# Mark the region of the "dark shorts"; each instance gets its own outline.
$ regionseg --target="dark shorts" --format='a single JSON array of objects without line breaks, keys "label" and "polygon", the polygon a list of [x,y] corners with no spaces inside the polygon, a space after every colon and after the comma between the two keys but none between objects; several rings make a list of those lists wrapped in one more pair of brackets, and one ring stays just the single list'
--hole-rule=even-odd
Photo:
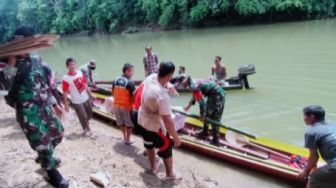
[{"label": "dark shorts", "polygon": [[332,188],[336,187],[336,168],[333,168],[328,165],[325,165],[325,166],[318,168],[312,173],[310,179],[310,183],[312,188]]},{"label": "dark shorts", "polygon": [[136,134],[143,135],[144,129],[141,125],[138,124],[138,110],[133,109],[131,112],[131,119],[133,123],[134,126],[133,131]]},{"label": "dark shorts", "polygon": [[171,157],[172,155],[172,149],[173,143],[171,139],[169,138],[169,134],[164,135],[162,131],[156,132],[149,131],[145,129],[144,128],[143,133],[144,146],[147,150],[148,149],[158,148],[159,149],[157,153],[161,158],[166,159]]}]

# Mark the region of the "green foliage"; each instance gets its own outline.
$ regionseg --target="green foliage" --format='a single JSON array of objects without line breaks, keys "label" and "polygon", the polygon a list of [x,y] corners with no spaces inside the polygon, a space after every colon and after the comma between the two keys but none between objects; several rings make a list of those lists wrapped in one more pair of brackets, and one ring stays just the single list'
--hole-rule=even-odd
[{"label": "green foliage", "polygon": [[228,12],[231,6],[231,1],[229,0],[214,0],[212,5],[211,8],[212,13],[214,16],[219,15],[221,15]]},{"label": "green foliage", "polygon": [[296,9],[300,10],[305,11],[307,7],[306,3],[309,2],[306,0],[283,0],[285,1],[280,1],[279,3],[275,5],[275,9],[279,11],[295,10]]},{"label": "green foliage", "polygon": [[192,8],[190,14],[190,19],[191,23],[199,23],[205,19],[208,15],[210,12],[210,1],[206,0],[198,0],[197,5]]},{"label": "green foliage", "polygon": [[245,16],[254,15],[259,15],[264,14],[269,11],[272,6],[272,0],[238,0],[235,6],[235,10],[239,13],[238,14]]},{"label": "green foliage", "polygon": [[2,42],[6,41],[12,36],[14,32],[16,27],[20,24],[16,16],[18,12],[18,4],[17,0],[1,0],[0,3],[0,42]]},{"label": "green foliage", "polygon": [[62,34],[69,34],[83,31],[98,32],[116,32],[127,31],[133,28],[138,29],[146,25],[158,26],[168,29],[204,25],[208,23],[215,23],[222,24],[228,21],[234,23],[245,18],[253,19],[261,22],[273,20],[273,17],[278,19],[287,20],[295,19],[298,15],[304,19],[333,17],[336,11],[335,4],[335,0],[0,0],[0,41],[4,41],[11,37],[16,27],[23,24],[32,26],[37,32],[44,33],[52,32]]},{"label": "green foliage", "polygon": [[330,17],[334,16],[335,11],[335,0],[309,0],[311,7],[311,9],[309,9],[309,13],[318,17]]},{"label": "green foliage", "polygon": [[143,12],[144,12],[146,20],[150,23],[157,23],[158,19],[160,15],[160,7],[159,0],[139,0],[139,3]]},{"label": "green foliage", "polygon": [[175,0],[163,0],[160,5],[161,11],[162,9],[162,13],[161,15],[158,22],[161,27],[167,28],[171,23],[175,21],[174,19],[174,15],[177,8],[177,1]]}]

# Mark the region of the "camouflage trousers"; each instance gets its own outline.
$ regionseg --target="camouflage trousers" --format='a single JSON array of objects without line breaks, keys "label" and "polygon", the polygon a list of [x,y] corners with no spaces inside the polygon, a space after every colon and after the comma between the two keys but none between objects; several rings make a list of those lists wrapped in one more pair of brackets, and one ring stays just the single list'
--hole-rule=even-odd
[{"label": "camouflage trousers", "polygon": [[56,167],[56,161],[53,157],[54,148],[62,141],[64,129],[61,123],[54,113],[50,105],[39,105],[35,103],[24,102],[21,107],[17,108],[17,115],[18,121],[32,149],[36,151],[38,154],[39,159],[41,163],[41,167],[44,169],[49,170]]},{"label": "camouflage trousers", "polygon": [[[221,93],[216,93],[214,96],[208,97],[206,104],[206,106],[205,117],[220,122],[221,120],[224,109],[225,103],[225,95]],[[219,132],[219,125],[212,125],[212,129],[214,134],[218,134]],[[206,133],[208,130],[208,124],[205,120],[203,129]]]}]

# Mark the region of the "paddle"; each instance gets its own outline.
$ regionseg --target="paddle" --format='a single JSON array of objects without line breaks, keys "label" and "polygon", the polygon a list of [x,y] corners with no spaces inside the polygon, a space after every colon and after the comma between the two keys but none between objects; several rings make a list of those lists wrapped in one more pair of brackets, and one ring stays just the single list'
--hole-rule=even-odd
[{"label": "paddle", "polygon": [[236,133],[230,130],[228,131],[227,131],[225,135],[225,139],[230,143],[234,145],[242,146],[249,145],[254,147],[258,149],[268,153],[271,154],[275,155],[284,159],[285,160],[290,161],[291,159],[291,157],[287,155],[281,153],[265,147],[251,142],[248,139],[248,138],[240,134],[236,134]]},{"label": "paddle", "polygon": [[[234,128],[226,126],[217,121],[214,120],[206,117],[206,121],[212,124],[217,125],[219,126],[227,129],[238,133],[254,139],[256,139],[256,136],[255,136],[251,134]],[[192,114],[182,111],[176,109],[172,109],[173,112],[182,114],[183,115],[194,118],[200,119],[200,116],[198,115]]]}]

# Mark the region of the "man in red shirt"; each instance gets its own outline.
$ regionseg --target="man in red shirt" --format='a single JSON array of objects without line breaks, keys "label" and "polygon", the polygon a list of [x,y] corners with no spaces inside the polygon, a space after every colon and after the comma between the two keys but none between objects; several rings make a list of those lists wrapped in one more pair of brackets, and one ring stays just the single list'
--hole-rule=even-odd
[{"label": "man in red shirt", "polygon": [[87,85],[87,82],[85,77],[81,71],[77,70],[76,65],[76,61],[72,58],[68,58],[66,61],[66,65],[68,69],[68,73],[63,77],[62,85],[64,102],[66,112],[68,112],[69,108],[67,101],[68,97],[68,94],[70,94],[70,99],[74,107],[80,122],[84,130],[84,135],[91,135],[89,124],[89,121],[92,117],[92,107],[90,99],[91,95],[92,96],[90,91]]}]

